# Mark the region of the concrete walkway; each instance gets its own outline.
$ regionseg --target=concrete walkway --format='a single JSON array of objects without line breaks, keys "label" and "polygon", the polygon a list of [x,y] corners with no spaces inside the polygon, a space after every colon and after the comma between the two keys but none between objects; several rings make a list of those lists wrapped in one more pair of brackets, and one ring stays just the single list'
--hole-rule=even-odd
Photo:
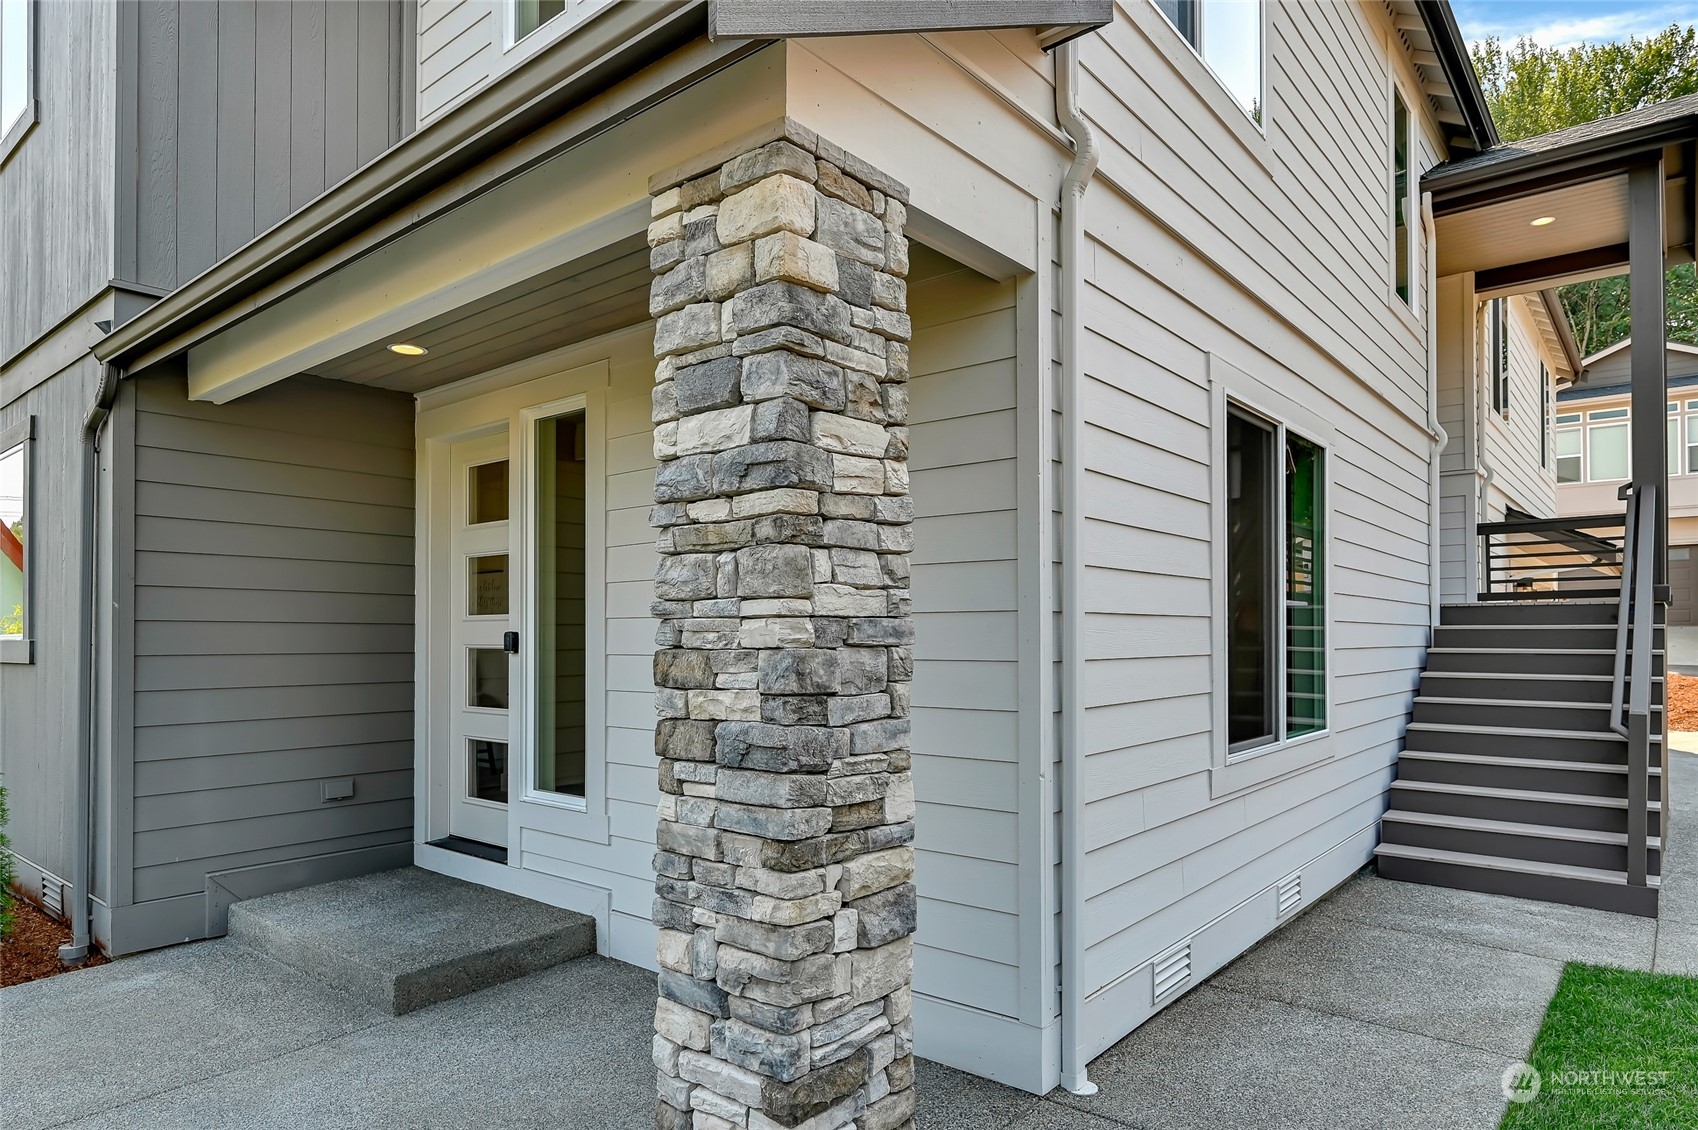
[{"label": "concrete walkway", "polygon": [[[1358,877],[1159,1015],[1091,1064],[1102,1093],[1087,1100],[1058,1091],[1040,1099],[933,1064],[920,1065],[921,1130],[1215,1130],[1234,1128],[1361,1130],[1417,1126],[1438,1130],[1490,1130],[1501,1114],[1500,1072],[1528,1051],[1565,960],[1579,960],[1698,975],[1698,849],[1679,835],[1671,840],[1660,921]],[[653,1068],[648,1059],[654,978],[640,969],[593,956],[397,1018],[317,985],[227,939],[179,947],[0,991],[0,1126],[15,1130],[63,1126],[172,1128],[547,1127],[563,1130],[641,1130],[652,1125]],[[1698,756],[1675,754],[1672,768],[1677,828],[1698,812]]]}]

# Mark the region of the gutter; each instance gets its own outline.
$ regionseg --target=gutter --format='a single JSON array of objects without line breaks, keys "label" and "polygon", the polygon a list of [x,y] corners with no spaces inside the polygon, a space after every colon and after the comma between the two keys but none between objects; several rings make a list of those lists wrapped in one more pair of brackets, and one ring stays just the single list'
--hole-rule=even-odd
[{"label": "gutter", "polygon": [[81,531],[78,570],[79,585],[86,598],[78,602],[76,631],[86,648],[85,662],[78,664],[76,742],[78,763],[75,784],[73,858],[70,907],[72,941],[57,950],[62,965],[78,965],[90,955],[90,940],[93,777],[96,755],[96,687],[98,667],[98,619],[95,613],[99,597],[96,538],[98,534],[98,481],[101,433],[116,396],[122,374],[116,365],[104,364],[93,402],[83,424],[81,439],[87,450],[79,471]]},{"label": "gutter", "polygon": [[[96,343],[92,350],[102,362],[126,366],[335,248],[349,238],[558,117],[588,91],[604,89],[706,32],[707,0],[653,0],[649,3],[612,5],[486,89],[410,135],[300,209],[188,282]],[[508,171],[510,178],[554,156],[550,152]]]},{"label": "gutter", "polygon": [[[1422,193],[1421,216],[1426,248],[1425,258],[1427,291],[1426,315],[1428,429],[1432,442],[1432,452],[1429,462],[1429,583],[1430,625],[1435,631],[1440,622],[1442,582],[1441,471],[1442,457],[1450,438],[1439,419],[1438,372],[1438,322],[1437,309],[1436,226],[1429,193]],[[1435,636],[1429,633],[1429,648]]]},{"label": "gutter", "polygon": [[1088,1080],[1081,1036],[1084,993],[1081,982],[1086,951],[1082,933],[1084,840],[1082,814],[1084,798],[1081,738],[1083,640],[1083,519],[1080,511],[1084,473],[1082,458],[1084,443],[1082,340],[1083,330],[1079,296],[1085,238],[1082,210],[1083,198],[1100,158],[1095,136],[1080,111],[1077,44],[1069,41],[1055,52],[1055,102],[1058,123],[1073,143],[1074,155],[1063,182],[1060,198],[1059,282],[1062,428],[1061,439],[1062,572],[1060,590],[1062,618],[1061,753],[1061,975],[1061,1085],[1074,1095],[1094,1095],[1098,1088]]}]

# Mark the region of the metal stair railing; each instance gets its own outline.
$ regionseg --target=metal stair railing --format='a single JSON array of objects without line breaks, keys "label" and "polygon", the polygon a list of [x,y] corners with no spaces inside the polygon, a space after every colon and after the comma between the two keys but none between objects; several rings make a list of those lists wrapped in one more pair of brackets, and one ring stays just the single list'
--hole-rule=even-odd
[{"label": "metal stair railing", "polygon": [[1628,502],[1617,615],[1616,650],[1613,673],[1611,727],[1628,740],[1627,878],[1630,886],[1648,885],[1648,792],[1651,674],[1655,637],[1652,567],[1656,544],[1656,486],[1627,488]]}]

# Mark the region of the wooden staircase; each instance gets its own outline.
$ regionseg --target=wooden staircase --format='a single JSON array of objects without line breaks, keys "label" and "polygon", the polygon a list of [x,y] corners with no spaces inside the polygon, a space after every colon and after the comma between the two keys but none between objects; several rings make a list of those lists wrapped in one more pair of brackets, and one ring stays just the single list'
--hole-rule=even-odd
[{"label": "wooden staircase", "polygon": [[1657,913],[1661,851],[1664,750],[1663,627],[1657,623],[1652,660],[1651,715],[1647,799],[1647,884],[1629,882],[1628,740],[1611,726],[1618,602],[1607,600],[1481,602],[1444,607],[1423,674],[1375,856],[1383,877],[1651,916]]}]

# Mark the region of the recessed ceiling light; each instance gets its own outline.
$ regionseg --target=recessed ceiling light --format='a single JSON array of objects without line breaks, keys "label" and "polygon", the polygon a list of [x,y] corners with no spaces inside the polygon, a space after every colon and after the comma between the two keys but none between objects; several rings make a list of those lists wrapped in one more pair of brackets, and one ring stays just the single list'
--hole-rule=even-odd
[{"label": "recessed ceiling light", "polygon": [[1541,216],[1530,221],[1530,226],[1540,227],[1548,225],[1556,221],[1554,216]]},{"label": "recessed ceiling light", "polygon": [[403,342],[390,343],[387,347],[390,351],[400,355],[412,357],[425,355],[428,351],[426,348],[415,344]]}]

